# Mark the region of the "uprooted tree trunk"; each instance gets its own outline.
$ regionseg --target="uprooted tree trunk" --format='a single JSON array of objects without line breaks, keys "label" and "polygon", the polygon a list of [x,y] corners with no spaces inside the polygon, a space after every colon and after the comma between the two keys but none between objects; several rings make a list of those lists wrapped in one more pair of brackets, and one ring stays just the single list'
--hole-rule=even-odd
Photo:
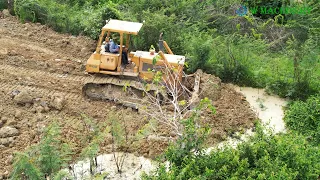
[{"label": "uprooted tree trunk", "polygon": [[[132,97],[134,100],[139,102],[139,112],[143,114],[147,115],[158,122],[164,124],[172,129],[175,135],[182,136],[184,129],[183,125],[181,124],[181,120],[185,119],[199,102],[200,80],[201,75],[202,71],[198,70],[195,74],[195,81],[194,85],[193,92],[190,92],[182,82],[182,67],[177,68],[172,66],[168,63],[164,63],[164,66],[154,66],[154,75],[152,83],[146,84],[144,91],[144,97],[142,100],[138,95]],[[148,86],[150,85],[158,87],[158,92],[148,92]],[[162,98],[159,98],[158,94],[162,94]],[[166,58],[163,55],[162,58]]]}]

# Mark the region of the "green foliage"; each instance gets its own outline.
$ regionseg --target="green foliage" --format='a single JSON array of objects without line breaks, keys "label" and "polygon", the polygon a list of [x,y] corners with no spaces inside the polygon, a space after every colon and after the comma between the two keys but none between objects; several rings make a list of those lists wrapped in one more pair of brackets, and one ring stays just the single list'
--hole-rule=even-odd
[{"label": "green foliage", "polygon": [[190,59],[188,64],[189,66],[189,71],[194,72],[199,68],[205,71],[209,71],[210,70],[209,61],[211,57],[211,51],[213,48],[213,42],[212,37],[205,33],[202,33],[196,36],[190,37],[188,38],[191,39],[187,42],[186,47]]},{"label": "green foliage", "polygon": [[43,176],[41,172],[36,166],[33,161],[29,160],[33,158],[31,158],[28,153],[17,153],[15,156],[13,166],[14,168],[11,177],[11,179],[24,179],[26,178],[31,179],[38,180],[42,179],[42,175]]},{"label": "green foliage", "polygon": [[[301,136],[293,134],[287,134],[275,135],[265,134],[263,129],[258,124],[256,134],[247,142],[242,143],[235,149],[229,147],[225,147],[222,149],[217,149],[209,154],[195,154],[191,156],[175,158],[177,156],[166,156],[170,164],[169,171],[165,171],[165,165],[161,165],[155,174],[151,176],[144,176],[144,179],[317,179],[319,175],[320,163],[319,164],[320,153],[319,148],[311,145]],[[180,147],[176,149],[177,152],[184,151],[184,147]],[[176,165],[177,159],[184,163],[177,164]],[[173,150],[170,148],[169,152]]]},{"label": "green foliage", "polygon": [[84,160],[88,158],[89,158],[91,175],[95,174],[94,173],[94,169],[97,168],[97,164],[96,157],[98,154],[100,150],[100,145],[104,140],[106,136],[110,133],[110,127],[105,127],[101,132],[100,128],[95,121],[91,118],[83,114],[82,115],[82,119],[85,125],[85,131],[87,131],[87,135],[85,140],[87,145],[81,150],[80,156],[80,160]]},{"label": "green foliage", "polygon": [[313,96],[307,99],[306,102],[301,101],[297,101],[292,104],[286,112],[284,120],[285,120],[287,126],[291,129],[297,132],[309,137],[310,140],[316,144],[320,145],[320,95],[316,95],[318,96]]},{"label": "green foliage", "polygon": [[25,176],[30,179],[42,179],[47,176],[52,177],[56,175],[60,177],[62,176],[62,172],[60,172],[61,169],[67,167],[67,162],[71,161],[71,151],[67,144],[63,143],[60,136],[61,132],[60,133],[60,128],[57,124],[53,123],[45,130],[44,135],[39,144],[30,148],[24,153],[17,153],[13,166],[13,171],[11,177],[14,179],[19,179]]},{"label": "green foliage", "polygon": [[251,65],[255,60],[256,56],[251,50],[254,45],[257,51],[263,52],[263,45],[261,40],[256,40],[242,36],[234,34],[229,36],[218,36],[214,38],[206,34],[204,34],[199,37],[191,38],[189,45],[187,45],[188,52],[190,53],[189,58],[189,71],[194,72],[198,67],[209,73],[215,74],[220,77],[223,81],[228,82],[234,82],[241,85],[258,86],[256,81],[262,81],[261,84],[265,83],[263,79],[256,80],[252,69],[249,69],[249,65]]},{"label": "green foliage", "polygon": [[7,8],[8,7],[7,0],[0,0],[0,11]]},{"label": "green foliage", "polygon": [[16,15],[20,17],[18,18],[23,22],[27,21],[44,23],[46,22],[46,18],[48,15],[48,10],[46,6],[41,6],[41,5],[38,0],[15,0],[14,9]]},{"label": "green foliage", "polygon": [[184,127],[183,135],[179,137],[176,143],[170,145],[167,150],[164,154],[164,159],[168,160],[178,168],[183,167],[185,163],[194,160],[196,154],[200,155],[204,153],[203,150],[203,146],[206,138],[210,130],[208,127],[199,127],[199,119],[202,111],[207,109],[214,113],[215,113],[215,109],[212,105],[210,99],[204,98],[206,99],[201,100],[199,105],[188,119],[186,119],[181,122]]},{"label": "green foliage", "polygon": [[61,132],[60,131],[60,127],[55,124],[53,124],[46,130],[44,138],[41,141],[39,146],[38,147],[39,153],[38,164],[42,173],[49,175],[59,171],[61,167],[64,167],[68,165],[65,163],[71,160],[68,158],[70,154],[69,155],[68,145],[61,142],[60,137]]},{"label": "green foliage", "polygon": [[53,179],[54,180],[58,180],[67,179],[65,178],[70,179],[71,179],[71,177],[68,171],[66,170],[61,170],[56,174],[55,175]]},{"label": "green foliage", "polygon": [[[89,1],[85,3],[80,3],[70,2],[71,4],[76,3],[72,6],[66,2],[55,1],[45,0],[15,0],[15,12],[16,14],[22,22],[28,21],[35,22],[39,22],[43,24],[46,24],[50,27],[59,32],[65,32],[71,33],[76,35],[83,34],[88,36],[94,39],[98,37],[100,33],[101,27],[105,24],[105,20],[110,19],[108,18],[121,19],[120,14],[116,8],[114,3],[108,1],[104,3],[100,3],[96,4]],[[94,6],[89,4],[95,4]]]}]

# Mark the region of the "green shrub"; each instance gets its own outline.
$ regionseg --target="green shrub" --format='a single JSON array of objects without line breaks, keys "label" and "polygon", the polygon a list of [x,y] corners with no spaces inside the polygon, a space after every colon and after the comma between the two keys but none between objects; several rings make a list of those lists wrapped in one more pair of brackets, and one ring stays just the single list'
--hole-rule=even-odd
[{"label": "green shrub", "polygon": [[48,10],[46,6],[41,6],[41,5],[40,1],[36,0],[16,0],[14,4],[14,7],[15,13],[19,18],[22,22],[28,21],[35,22],[45,23],[47,18],[48,12]]},{"label": "green shrub", "polygon": [[68,144],[62,142],[60,135],[60,127],[56,124],[51,124],[45,131],[44,136],[41,140],[39,144],[29,148],[26,152],[22,153],[17,153],[14,159],[13,170],[11,176],[12,179],[45,179],[45,177],[52,177],[56,174],[60,174],[60,170],[68,166],[67,162],[71,160],[71,152],[69,148]]},{"label": "green shrub", "polygon": [[0,11],[4,9],[7,9],[8,6],[7,1],[8,0],[0,0]]},{"label": "green shrub", "polygon": [[56,31],[66,33],[70,33],[76,35],[83,34],[95,39],[99,36],[101,29],[104,25],[106,20],[111,18],[116,19],[121,19],[120,14],[115,7],[117,6],[111,2],[101,4],[99,3],[95,6],[89,4],[92,2],[86,2],[87,6],[83,5],[83,7],[77,5],[71,6],[65,2],[54,1],[44,0],[15,0],[15,12],[16,14],[22,22],[28,21],[35,22],[39,22],[47,25],[52,28]]},{"label": "green shrub", "polygon": [[294,102],[286,112],[285,117],[284,119],[286,124],[289,129],[296,131],[306,136],[309,136],[311,140],[317,144],[320,144],[320,95],[316,95],[318,96],[313,96],[307,99],[306,102],[300,101],[298,101]]},{"label": "green shrub", "polygon": [[[263,133],[263,129],[258,126],[257,129],[257,133],[247,142],[241,144],[235,149],[228,147],[224,147],[223,149],[215,150],[210,155],[202,154],[195,154],[192,156],[188,156],[188,158],[180,157],[181,162],[178,167],[176,164],[177,159],[172,159],[169,155],[167,160],[171,163],[168,171],[164,170],[166,169],[163,163],[156,172],[150,176],[144,176],[144,179],[218,179],[302,179],[312,179],[316,180],[319,176],[320,172],[320,151],[319,147],[313,146],[308,143],[303,136],[293,134],[269,135]],[[175,150],[178,152],[184,151],[183,146]]]},{"label": "green shrub", "polygon": [[189,40],[186,44],[186,48],[189,53],[189,66],[188,70],[192,72],[199,68],[203,69],[205,72],[213,74],[221,78],[225,82],[231,82],[235,83],[239,85],[256,86],[258,83],[255,78],[253,71],[249,62],[254,60],[249,60],[250,57],[246,54],[251,54],[250,50],[248,45],[243,45],[240,41],[244,41],[246,37],[239,36],[235,34],[226,36],[218,36],[214,38],[208,34],[202,33],[198,36],[194,36],[189,38]]},{"label": "green shrub", "polygon": [[212,37],[205,33],[201,33],[200,35],[194,36],[189,37],[187,42],[186,43],[186,47],[188,54],[188,64],[189,68],[187,69],[191,72],[195,72],[197,69],[201,69],[205,71],[211,71],[209,61],[212,55],[211,53],[213,46],[213,41]]}]

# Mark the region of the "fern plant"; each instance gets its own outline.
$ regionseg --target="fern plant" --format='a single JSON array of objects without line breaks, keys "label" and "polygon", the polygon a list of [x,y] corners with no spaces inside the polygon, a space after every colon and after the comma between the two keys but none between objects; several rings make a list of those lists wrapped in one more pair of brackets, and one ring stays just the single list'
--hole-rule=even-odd
[{"label": "fern plant", "polygon": [[60,127],[55,123],[53,123],[45,130],[44,135],[40,143],[36,145],[31,147],[24,153],[16,153],[15,159],[13,165],[13,171],[11,175],[11,179],[41,179],[55,177],[57,176],[62,177],[60,170],[67,167],[67,163],[71,160],[71,151],[68,144],[61,142],[61,134]]}]

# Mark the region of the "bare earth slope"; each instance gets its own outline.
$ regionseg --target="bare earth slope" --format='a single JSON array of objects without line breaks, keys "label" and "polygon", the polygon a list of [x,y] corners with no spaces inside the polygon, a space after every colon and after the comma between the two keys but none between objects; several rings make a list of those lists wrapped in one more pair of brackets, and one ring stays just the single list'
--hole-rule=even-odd
[{"label": "bare earth slope", "polygon": [[[70,35],[57,33],[44,25],[28,23],[22,24],[13,17],[8,17],[0,20],[0,178],[7,178],[12,168],[12,156],[15,151],[22,151],[31,145],[36,144],[41,137],[44,127],[54,121],[61,125],[65,141],[73,143],[73,148],[76,153],[75,157],[88,142],[83,140],[83,135],[87,134],[85,122],[81,116],[83,114],[93,118],[94,123],[103,124],[113,104],[108,102],[90,101],[82,98],[81,90],[83,81],[91,75],[84,75],[84,65],[87,59],[94,50],[96,42],[86,37],[75,37]],[[221,93],[210,96],[212,90],[210,87],[202,91],[212,99],[217,109],[217,114],[204,114],[203,121],[209,124],[212,129],[212,134],[209,139],[210,144],[223,140],[228,135],[236,130],[252,127],[256,116],[241,94],[237,92],[227,85],[221,84]],[[168,143],[167,138],[147,138],[138,146],[133,146],[128,150],[149,157],[153,157],[163,151]],[[126,125],[130,135],[134,134],[148,122],[147,118],[142,118],[140,114],[127,108],[126,113],[130,118]],[[110,139],[106,139],[103,145],[101,153],[111,151]],[[170,137],[169,133],[164,130],[160,135]]]}]

